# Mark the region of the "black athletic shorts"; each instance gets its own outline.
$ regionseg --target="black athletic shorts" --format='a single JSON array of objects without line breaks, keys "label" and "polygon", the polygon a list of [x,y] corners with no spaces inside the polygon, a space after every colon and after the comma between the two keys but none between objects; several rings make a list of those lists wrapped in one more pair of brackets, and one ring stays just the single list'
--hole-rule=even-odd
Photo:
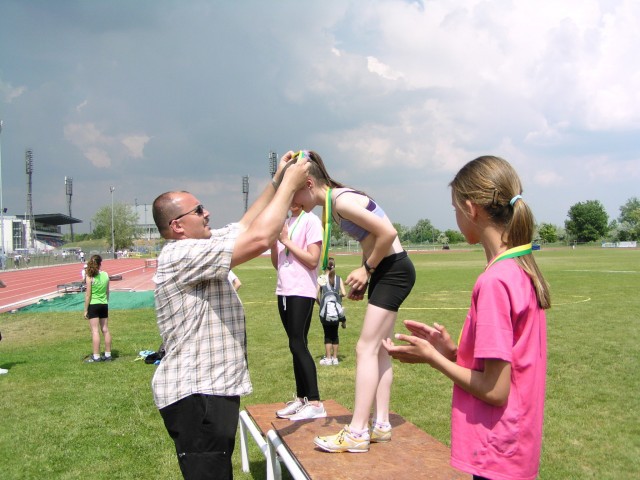
[{"label": "black athletic shorts", "polygon": [[384,258],[376,268],[371,277],[368,290],[368,303],[387,310],[397,312],[400,306],[409,294],[414,286],[416,278],[415,268],[408,256],[407,251],[402,252],[390,255]]},{"label": "black athletic shorts", "polygon": [[88,318],[108,318],[108,304],[90,304],[88,308]]}]

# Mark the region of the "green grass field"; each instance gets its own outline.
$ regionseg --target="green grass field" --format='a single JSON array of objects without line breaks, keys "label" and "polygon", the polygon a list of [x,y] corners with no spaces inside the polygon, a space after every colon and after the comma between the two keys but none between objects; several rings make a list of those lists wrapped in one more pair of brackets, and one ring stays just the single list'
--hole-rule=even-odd
[{"label": "green grass field", "polygon": [[[11,370],[0,378],[0,478],[5,479],[180,479],[172,443],[153,404],[150,383],[155,367],[135,360],[140,350],[155,349],[160,343],[153,310],[111,311],[110,327],[118,360],[108,364],[83,364],[81,359],[91,351],[88,324],[78,313],[1,314],[0,366]],[[541,479],[628,479],[640,477],[640,333],[640,250],[563,248],[536,252],[536,257],[552,288],[554,307],[548,312],[549,364]],[[246,404],[286,401],[295,393],[290,356],[274,299],[275,272],[264,257],[234,269],[244,283],[240,293],[246,308],[249,345],[249,364],[255,392],[242,400]],[[416,286],[400,312],[399,318],[442,323],[457,336],[466,313],[472,287],[485,262],[480,250],[455,250],[411,255],[419,274]],[[392,409],[448,445],[451,382],[424,365],[395,364]],[[341,329],[341,364],[336,367],[318,367],[321,395],[353,408],[355,363],[354,348],[362,322],[365,304],[347,301],[347,329]],[[238,447],[234,455],[235,478],[264,479],[265,463],[256,446],[251,447],[252,475],[241,472]],[[309,345],[317,360],[323,353],[322,327],[316,319],[310,332]],[[358,256],[336,256],[338,273],[343,277],[360,262]]]}]

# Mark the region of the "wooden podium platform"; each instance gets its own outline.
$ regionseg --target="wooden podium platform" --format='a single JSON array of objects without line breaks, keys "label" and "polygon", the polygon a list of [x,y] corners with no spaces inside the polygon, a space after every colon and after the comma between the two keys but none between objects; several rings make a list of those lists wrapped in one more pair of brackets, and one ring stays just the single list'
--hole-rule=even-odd
[{"label": "wooden podium platform", "polygon": [[[313,444],[314,436],[335,434],[351,420],[351,412],[334,400],[325,400],[324,404],[327,414],[326,418],[298,421],[275,418],[275,411],[284,405],[281,403],[247,406],[245,410],[258,427],[263,436],[267,436],[265,456],[270,448],[279,447],[275,444],[283,443],[278,452],[296,461],[294,465],[285,462],[293,478],[307,478],[317,480],[390,480],[403,478],[447,480],[468,479],[472,477],[455,469],[449,465],[450,452],[449,448],[397,414],[391,414],[390,419],[393,428],[392,441],[388,443],[372,444],[368,453],[331,453],[323,451]],[[279,478],[280,472],[276,465],[268,465],[268,478]]]}]

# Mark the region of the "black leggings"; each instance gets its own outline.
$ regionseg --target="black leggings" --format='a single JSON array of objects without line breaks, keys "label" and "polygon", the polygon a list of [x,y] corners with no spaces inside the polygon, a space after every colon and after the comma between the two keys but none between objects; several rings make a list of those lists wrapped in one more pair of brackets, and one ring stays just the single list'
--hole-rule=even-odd
[{"label": "black leggings", "polygon": [[294,296],[282,296],[278,295],[278,308],[281,320],[289,340],[289,348],[293,358],[293,367],[296,386],[296,395],[300,398],[306,397],[311,401],[320,400],[315,363],[307,345],[307,338],[311,322],[315,299],[306,297]]},{"label": "black leggings", "polygon": [[338,335],[339,321],[329,323],[321,322],[323,327],[324,333],[324,343],[326,344],[339,345],[339,333]]}]

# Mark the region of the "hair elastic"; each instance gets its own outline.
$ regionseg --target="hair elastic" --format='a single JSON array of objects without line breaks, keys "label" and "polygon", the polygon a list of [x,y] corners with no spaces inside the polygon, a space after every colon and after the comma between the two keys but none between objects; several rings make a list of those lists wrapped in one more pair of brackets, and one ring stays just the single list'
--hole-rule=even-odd
[{"label": "hair elastic", "polygon": [[511,199],[509,203],[513,207],[517,200],[524,198],[522,196],[518,194]]}]

